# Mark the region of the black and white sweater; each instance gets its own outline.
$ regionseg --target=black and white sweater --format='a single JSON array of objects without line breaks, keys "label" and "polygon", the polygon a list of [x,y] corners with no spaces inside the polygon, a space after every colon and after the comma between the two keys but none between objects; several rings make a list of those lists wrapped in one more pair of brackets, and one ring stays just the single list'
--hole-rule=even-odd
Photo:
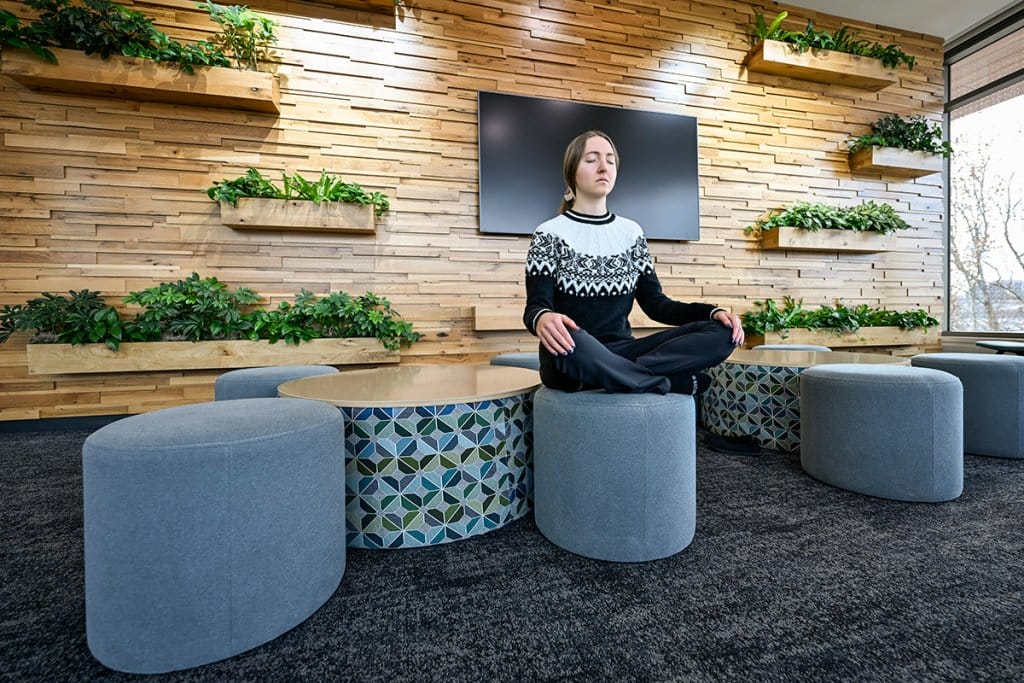
[{"label": "black and white sweater", "polygon": [[536,336],[536,321],[544,311],[554,311],[568,316],[598,340],[605,343],[632,337],[628,317],[636,300],[646,315],[658,322],[674,325],[709,319],[716,308],[709,304],[676,302],[663,293],[642,228],[634,221],[608,213],[602,216],[592,216],[569,211],[543,223],[536,228],[527,256],[526,269],[527,300],[523,320],[527,329]]}]

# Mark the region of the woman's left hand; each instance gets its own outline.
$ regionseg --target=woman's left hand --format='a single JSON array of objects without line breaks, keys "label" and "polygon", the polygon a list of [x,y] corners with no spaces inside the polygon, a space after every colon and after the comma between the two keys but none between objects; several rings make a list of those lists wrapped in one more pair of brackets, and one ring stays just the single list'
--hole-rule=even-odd
[{"label": "woman's left hand", "polygon": [[743,344],[745,337],[740,317],[734,314],[724,310],[715,311],[713,318],[732,330],[731,338],[734,345],[739,346]]}]

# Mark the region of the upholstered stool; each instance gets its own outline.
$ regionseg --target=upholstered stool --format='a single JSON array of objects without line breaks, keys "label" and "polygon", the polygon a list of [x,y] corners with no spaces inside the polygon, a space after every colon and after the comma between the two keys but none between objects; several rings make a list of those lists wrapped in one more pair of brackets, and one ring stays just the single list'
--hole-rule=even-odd
[{"label": "upholstered stool", "polygon": [[804,351],[829,352],[833,351],[830,347],[818,345],[794,344],[763,344],[752,347],[752,350],[771,350],[794,351]]},{"label": "upholstered stool", "polygon": [[511,353],[501,354],[491,358],[490,363],[491,365],[520,367],[539,371],[540,367],[539,356],[537,352],[524,352],[522,353]]},{"label": "upholstered stool", "polygon": [[232,656],[273,639],[305,620],[333,594],[345,570],[344,427],[340,411],[325,403],[300,399],[260,398],[186,405],[131,417],[111,423],[88,436],[83,447],[85,593],[87,643],[95,658],[110,668],[131,673],[158,673],[188,668]]},{"label": "upholstered stool", "polygon": [[691,396],[646,394],[609,394],[597,391],[566,393],[542,387],[534,395],[534,504],[536,524],[543,535],[562,548],[586,557],[623,562],[639,562],[673,555],[689,545],[694,535],[696,512],[695,458],[696,448],[694,400]]},{"label": "upholstered stool", "polygon": [[868,495],[904,501],[936,502],[956,499],[963,491],[963,443],[962,390],[959,380],[947,373],[929,369],[897,365],[836,364],[810,367],[800,375],[801,464],[805,472],[824,482],[840,488]]},{"label": "upholstered stool", "polygon": [[315,365],[294,365],[236,369],[222,374],[215,381],[214,393],[216,401],[246,398],[270,398],[278,396],[277,388],[280,384],[292,380],[317,375],[337,373],[337,369],[331,366]]},{"label": "upholstered stool", "polygon": [[931,353],[917,355],[911,358],[912,365],[945,371],[958,377],[963,385],[964,401],[964,451],[972,454],[1010,458],[1024,458],[1024,357],[981,353]]}]

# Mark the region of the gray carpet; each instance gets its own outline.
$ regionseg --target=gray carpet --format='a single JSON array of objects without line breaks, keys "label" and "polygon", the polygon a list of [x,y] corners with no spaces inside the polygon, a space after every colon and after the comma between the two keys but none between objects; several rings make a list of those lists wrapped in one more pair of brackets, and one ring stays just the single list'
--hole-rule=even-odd
[{"label": "gray carpet", "polygon": [[[269,644],[229,660],[155,679],[181,681],[353,680],[364,681],[684,680],[689,681],[1018,681],[1024,679],[1024,462],[967,456],[964,496],[946,504],[909,504],[869,498],[831,488],[802,474],[796,457],[772,452],[753,457],[719,454],[701,445],[698,457],[698,522],[694,544],[675,557],[640,565],[611,564],[573,556],[547,543],[528,517],[484,536],[433,548],[390,551],[350,551],[346,573],[338,592],[309,620]],[[84,641],[80,449],[87,432],[0,433],[0,522],[3,558],[0,567],[0,675],[4,680],[81,681],[129,679],[93,661]]]}]

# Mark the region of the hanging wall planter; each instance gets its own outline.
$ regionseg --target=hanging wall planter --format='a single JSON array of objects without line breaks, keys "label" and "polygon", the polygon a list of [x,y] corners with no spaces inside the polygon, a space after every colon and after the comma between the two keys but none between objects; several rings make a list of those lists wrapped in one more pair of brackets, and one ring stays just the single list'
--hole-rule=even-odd
[{"label": "hanging wall planter", "polygon": [[220,202],[221,222],[231,228],[241,230],[251,229],[260,230],[310,231],[371,234],[375,232],[375,218],[373,206],[333,202],[316,203],[308,200],[296,200],[239,198],[236,206],[224,201]]},{"label": "hanging wall planter", "polygon": [[772,332],[761,335],[747,335],[745,345],[749,348],[764,344],[794,344],[823,345],[834,349],[839,348],[900,346],[911,346],[926,345],[938,343],[940,332],[938,328],[917,328],[908,330],[897,326],[884,326],[880,327],[862,327],[855,332],[839,334],[827,329],[790,329],[784,333]]},{"label": "hanging wall planter", "polygon": [[920,151],[889,147],[873,146],[856,151],[849,156],[849,166],[852,172],[875,172],[888,175],[912,178],[925,176],[941,172],[943,165],[943,155]]},{"label": "hanging wall planter", "polygon": [[749,71],[789,77],[804,80],[842,85],[874,91],[880,90],[899,81],[893,70],[887,68],[877,59],[828,50],[812,49],[800,52],[785,42],[771,40],[764,40],[749,51],[743,61]]},{"label": "hanging wall planter", "polygon": [[0,71],[6,76],[30,89],[98,96],[111,96],[132,99],[276,113],[280,112],[280,89],[276,78],[268,73],[221,67],[198,67],[192,75],[171,64],[163,64],[150,60],[112,55],[106,59],[74,50],[53,48],[59,63],[54,64],[44,61],[27,50],[4,49],[0,57]]},{"label": "hanging wall planter", "polygon": [[782,226],[763,231],[760,235],[760,244],[762,249],[768,249],[802,251],[824,251],[858,253],[868,253],[888,251],[894,247],[894,237],[874,232],[861,232],[849,230],[826,229],[817,231],[811,231],[795,227]]}]

